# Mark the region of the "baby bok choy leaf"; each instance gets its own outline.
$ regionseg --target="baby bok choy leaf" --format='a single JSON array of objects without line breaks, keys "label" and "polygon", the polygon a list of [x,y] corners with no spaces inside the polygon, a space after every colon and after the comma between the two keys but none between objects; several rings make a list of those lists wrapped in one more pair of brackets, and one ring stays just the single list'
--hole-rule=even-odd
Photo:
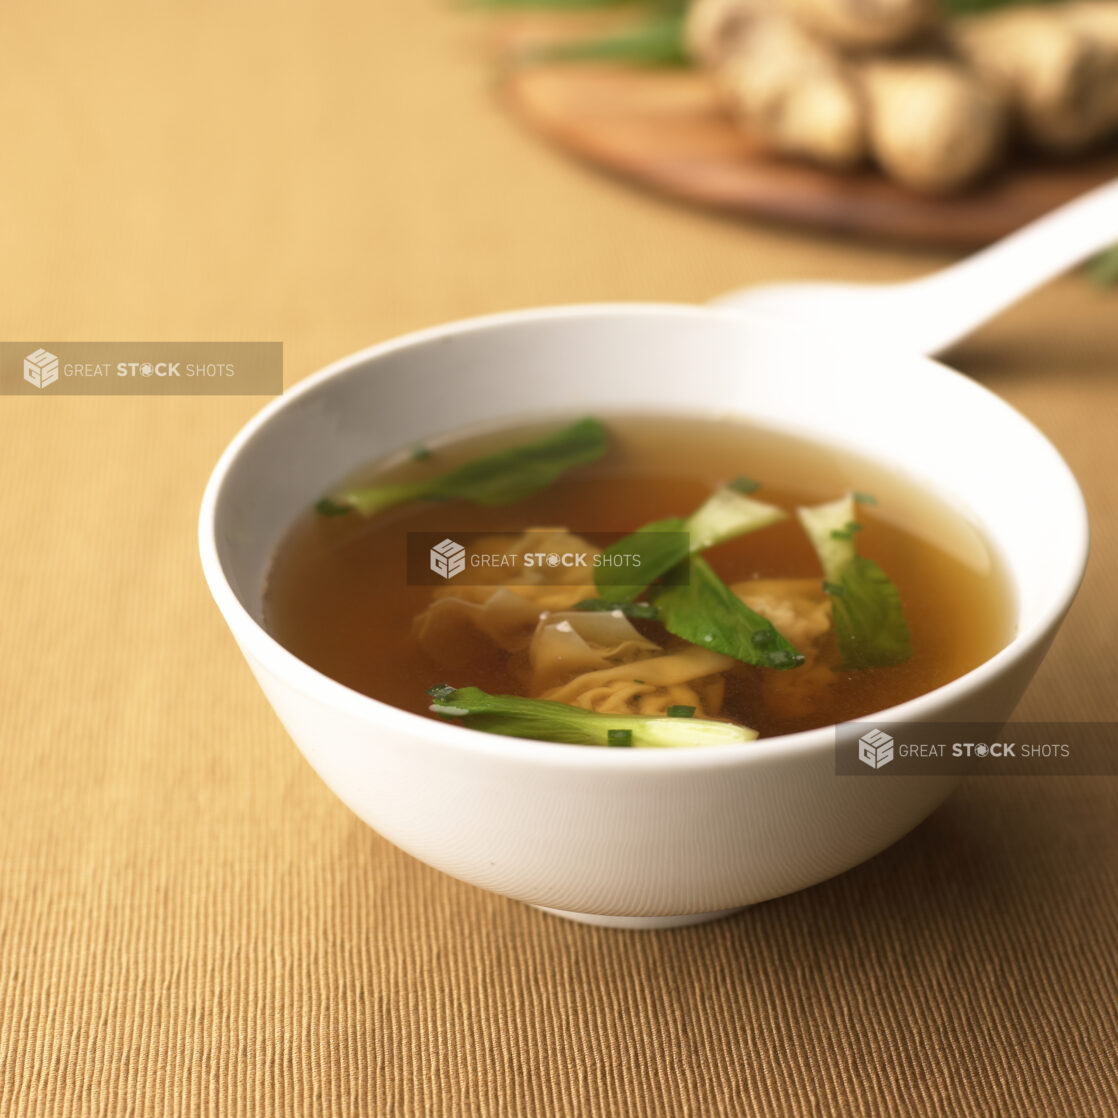
[{"label": "baby bok choy leaf", "polygon": [[608,432],[599,420],[587,417],[535,442],[522,444],[476,459],[437,477],[415,482],[343,489],[325,497],[315,506],[321,515],[337,515],[353,510],[364,516],[369,516],[411,501],[460,498],[491,506],[510,504],[523,499],[547,487],[569,468],[599,459],[609,447]]},{"label": "baby bok choy leaf", "polygon": [[[634,599],[651,583],[682,563],[689,556],[747,533],[758,530],[786,518],[787,513],[775,506],[755,500],[729,485],[716,490],[689,518],[672,517],[649,523],[613,544],[603,552],[602,560],[595,570],[595,582],[602,596],[614,602]],[[617,585],[617,569],[634,572],[633,584]]]},{"label": "baby bok choy leaf", "polygon": [[663,588],[655,597],[660,620],[670,632],[693,644],[717,651],[749,664],[776,669],[796,668],[803,663],[803,657],[771,622],[745,605],[718,576],[703,558],[696,556],[691,559],[688,584]]},{"label": "baby bok choy leaf", "polygon": [[555,701],[489,694],[476,687],[454,688],[446,684],[429,689],[432,696],[431,712],[447,718],[460,719],[466,727],[497,734],[543,741],[586,745],[666,748],[729,744],[751,741],[758,736],[756,731],[730,722],[678,716],[629,716],[598,713]]},{"label": "baby bok choy leaf", "polygon": [[830,597],[834,627],[845,669],[861,669],[899,664],[908,660],[912,653],[909,631],[895,585],[875,562],[857,554],[855,538],[860,526],[856,520],[854,495],[849,494],[832,502],[798,510],[798,516],[816,551],[824,571],[824,588]]},{"label": "baby bok choy leaf", "polygon": [[691,554],[697,553],[747,533],[756,531],[787,518],[788,514],[776,506],[758,501],[734,488],[727,486],[719,489],[687,520],[685,530],[691,535]]}]

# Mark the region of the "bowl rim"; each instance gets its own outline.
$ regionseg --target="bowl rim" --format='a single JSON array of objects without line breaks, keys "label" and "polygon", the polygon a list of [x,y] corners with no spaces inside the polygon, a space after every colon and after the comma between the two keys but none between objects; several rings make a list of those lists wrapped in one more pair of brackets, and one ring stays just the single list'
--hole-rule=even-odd
[{"label": "bowl rim", "polygon": [[[199,549],[204,576],[216,603],[238,644],[291,689],[355,718],[456,753],[474,753],[536,766],[653,770],[746,764],[833,749],[838,724],[741,743],[693,748],[615,750],[501,736],[441,722],[402,709],[355,690],[312,667],[278,642],[242,604],[227,578],[218,550],[216,512],[225,480],[257,434],[278,414],[323,384],[369,362],[437,339],[527,323],[624,316],[693,319],[754,319],[770,332],[791,332],[787,324],[760,314],[687,304],[621,301],[536,307],[469,317],[403,334],[350,353],[309,374],[258,411],[240,428],[214,465],[204,491],[199,512]],[[926,720],[942,704],[966,695],[1025,659],[1054,630],[1074,599],[1085,573],[1090,541],[1086,505],[1079,483],[1056,447],[1030,419],[982,384],[940,362],[915,353],[897,353],[897,357],[964,382],[972,390],[991,399],[1049,447],[1076,503],[1070,514],[1077,527],[1071,577],[1026,629],[1019,628],[1003,648],[967,673],[915,698],[855,720],[899,723]],[[849,339],[835,339],[849,348]]]}]

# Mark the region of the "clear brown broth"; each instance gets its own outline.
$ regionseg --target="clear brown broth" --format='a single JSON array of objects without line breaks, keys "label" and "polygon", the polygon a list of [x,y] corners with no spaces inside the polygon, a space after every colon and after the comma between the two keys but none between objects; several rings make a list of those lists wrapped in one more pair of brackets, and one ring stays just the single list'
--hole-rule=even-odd
[{"label": "clear brown broth", "polygon": [[[294,523],[276,552],[265,595],[265,624],[276,639],[305,662],[349,687],[408,711],[427,714],[427,689],[448,674],[422,650],[412,635],[413,619],[430,601],[431,587],[406,584],[404,557],[407,532],[518,531],[545,524],[621,536],[652,520],[693,512],[718,484],[744,474],[763,483],[757,497],[788,509],[829,500],[850,489],[873,493],[878,504],[859,506],[858,551],[878,561],[897,585],[911,632],[913,656],[905,665],[846,672],[810,710],[773,712],[762,699],[761,669],[743,667],[730,675],[722,714],[770,736],[858,718],[920,695],[968,672],[1002,648],[1011,637],[1011,594],[997,558],[980,533],[959,511],[876,463],[835,448],[734,420],[695,417],[605,416],[612,447],[600,461],[573,469],[544,491],[511,507],[484,508],[461,501],[412,504],[366,520],[354,515],[326,519],[309,510]],[[723,579],[822,577],[817,559],[795,517],[712,550],[707,556]],[[559,426],[555,420],[432,442],[430,457],[415,462],[407,451],[360,471],[354,480],[385,482],[411,481],[441,473],[473,458],[538,436]],[[474,685],[495,693],[516,693],[506,654],[497,648],[473,664],[469,678],[448,680],[457,686]]]}]

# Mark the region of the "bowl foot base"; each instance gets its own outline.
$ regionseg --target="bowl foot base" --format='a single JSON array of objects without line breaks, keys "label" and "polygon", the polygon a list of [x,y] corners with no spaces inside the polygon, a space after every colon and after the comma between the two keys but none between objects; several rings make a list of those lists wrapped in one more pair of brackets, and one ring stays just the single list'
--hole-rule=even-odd
[{"label": "bowl foot base", "polygon": [[595,926],[634,930],[655,930],[691,926],[721,919],[742,911],[742,907],[694,914],[640,917],[634,916],[602,915],[562,910],[538,905],[532,905],[539,910],[572,921]]}]

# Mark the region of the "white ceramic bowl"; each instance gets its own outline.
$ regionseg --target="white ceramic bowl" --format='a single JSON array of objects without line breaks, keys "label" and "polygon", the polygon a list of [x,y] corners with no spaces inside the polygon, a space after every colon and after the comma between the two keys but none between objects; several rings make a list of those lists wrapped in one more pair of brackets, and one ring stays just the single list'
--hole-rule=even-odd
[{"label": "white ceramic bowl", "polygon": [[1016,597],[1017,635],[999,654],[962,678],[886,713],[890,721],[1001,720],[1009,717],[1074,597],[1084,569],[1088,540],[1085,506],[1074,478],[1052,445],[1023,417],[975,382],[927,359],[844,349],[766,321],[693,307],[608,305],[522,312],[452,324],[377,346],[329,366],[265,408],[233,441],[213,471],[200,512],[200,547],[206,579],[235,639],[285,727],[319,775],[360,818],[410,854],[466,882],[579,919],[616,926],[659,927],[691,923],[820,882],[863,861],[899,838],[935,808],[957,783],[953,777],[835,776],[833,730],[820,730],[743,745],[672,751],[618,751],[508,739],[422,718],[361,695],[319,673],[280,646],[261,626],[262,590],[271,555],[294,518],[342,476],[372,458],[454,428],[538,415],[625,411],[723,412],[852,448],[893,466],[966,510],[1004,558]]}]

